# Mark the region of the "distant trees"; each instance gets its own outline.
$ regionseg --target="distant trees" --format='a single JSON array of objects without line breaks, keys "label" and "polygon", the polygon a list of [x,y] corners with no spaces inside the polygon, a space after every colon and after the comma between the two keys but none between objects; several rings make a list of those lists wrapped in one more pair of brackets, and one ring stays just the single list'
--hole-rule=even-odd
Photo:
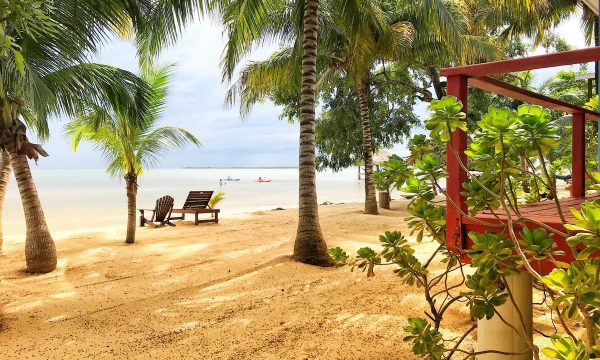
[{"label": "distant trees", "polygon": [[[321,95],[321,103],[322,111],[318,119],[316,128],[317,160],[318,167],[322,169],[327,168],[337,171],[355,165],[363,160],[362,126],[359,107],[358,96],[351,88],[344,86],[343,82],[339,82]],[[387,85],[377,76],[373,74],[370,95],[370,129],[372,136],[372,146],[374,153],[380,149],[390,147],[409,136],[412,128],[417,125],[419,121],[413,110],[415,99],[414,95],[399,90],[393,85]]]}]

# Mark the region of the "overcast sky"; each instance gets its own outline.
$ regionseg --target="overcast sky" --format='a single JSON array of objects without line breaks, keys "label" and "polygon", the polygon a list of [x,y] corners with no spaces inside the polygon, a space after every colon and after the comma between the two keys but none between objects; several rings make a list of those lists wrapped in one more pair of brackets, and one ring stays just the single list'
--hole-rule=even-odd
[{"label": "overcast sky", "polygon": [[[298,127],[278,119],[279,109],[271,104],[258,105],[247,119],[241,120],[237,108],[228,110],[224,108],[224,95],[228,87],[222,84],[219,64],[224,43],[221,28],[206,21],[189,26],[176,46],[165,52],[161,59],[164,63],[175,62],[176,66],[166,112],[160,123],[183,127],[195,134],[203,144],[202,149],[190,148],[170,152],[159,165],[164,168],[178,168],[186,166],[218,166],[222,167],[249,166],[297,166],[298,140]],[[50,156],[39,161],[38,168],[103,168],[104,163],[98,152],[88,145],[82,145],[77,153],[73,153],[67,140],[63,135],[64,119],[55,119],[51,125],[51,138],[44,146]],[[135,72],[136,68],[135,50],[127,41],[116,41],[106,46],[96,62],[117,66]],[[577,19],[574,18],[557,29],[558,33],[576,48],[585,47]],[[257,50],[252,56],[253,60],[263,59],[277,47],[272,46]],[[547,70],[537,73],[538,81],[553,74],[556,70]],[[420,103],[416,108],[420,118],[424,119],[426,106]],[[404,146],[399,144],[392,151],[403,152]]]}]

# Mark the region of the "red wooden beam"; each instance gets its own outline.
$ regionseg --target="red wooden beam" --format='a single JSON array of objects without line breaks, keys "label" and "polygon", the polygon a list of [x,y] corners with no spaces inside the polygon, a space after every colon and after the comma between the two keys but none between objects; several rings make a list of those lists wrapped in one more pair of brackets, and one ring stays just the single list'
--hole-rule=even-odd
[{"label": "red wooden beam", "polygon": [[471,65],[441,69],[441,75],[446,77],[458,75],[463,75],[471,77],[501,74],[560,66],[592,62],[600,60],[600,47],[589,48],[562,52],[500,61]]},{"label": "red wooden beam", "polygon": [[[466,167],[467,161],[467,157],[465,151],[467,148],[467,134],[463,131],[459,129],[452,134],[451,142],[457,153],[452,150],[450,142],[447,143],[447,157],[446,162],[448,175],[446,181],[446,191],[448,197],[446,211],[446,239],[448,250],[456,252],[463,249],[466,242],[466,235],[464,234],[462,222],[462,214],[455,206],[457,205],[465,214],[468,210],[465,197],[461,193],[463,189],[463,184],[467,179],[467,174],[460,164],[461,161]],[[467,113],[468,79],[466,76],[452,76],[447,78],[447,94],[457,97],[463,104],[463,112]]]},{"label": "red wooden beam", "polygon": [[572,197],[585,197],[585,121],[584,114],[580,112],[575,112],[572,116],[572,182],[570,191]]},{"label": "red wooden beam", "polygon": [[487,76],[473,77],[468,80],[470,86],[489,91],[504,96],[557,111],[571,114],[578,113],[583,113],[588,120],[598,121],[598,112],[586,109],[540,94],[521,88]]}]

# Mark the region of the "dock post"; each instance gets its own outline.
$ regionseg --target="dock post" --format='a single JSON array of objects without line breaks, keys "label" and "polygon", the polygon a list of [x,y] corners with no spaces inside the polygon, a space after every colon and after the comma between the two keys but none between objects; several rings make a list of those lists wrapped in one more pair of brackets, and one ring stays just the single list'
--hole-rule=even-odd
[{"label": "dock post", "polygon": [[484,354],[476,356],[478,360],[532,360],[532,352],[529,344],[532,340],[532,324],[533,320],[532,303],[532,276],[527,272],[523,272],[518,275],[512,275],[507,277],[508,286],[520,311],[517,310],[509,298],[506,302],[495,310],[510,324],[514,327],[514,329],[505,324],[496,313],[490,320],[483,319],[478,321],[476,351],[494,350],[509,353],[517,353],[520,355],[503,355],[496,353]]}]

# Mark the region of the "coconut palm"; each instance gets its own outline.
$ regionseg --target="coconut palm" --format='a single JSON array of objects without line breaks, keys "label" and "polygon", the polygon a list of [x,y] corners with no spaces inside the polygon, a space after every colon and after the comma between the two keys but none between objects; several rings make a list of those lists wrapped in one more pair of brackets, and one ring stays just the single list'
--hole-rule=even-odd
[{"label": "coconut palm", "polygon": [[36,123],[39,128],[48,131],[46,119],[52,114],[73,115],[83,107],[93,105],[102,106],[108,101],[123,101],[131,106],[129,110],[132,119],[139,117],[141,104],[129,100],[134,99],[144,102],[145,85],[134,75],[115,68],[91,64],[90,59],[108,39],[116,35],[134,34],[141,53],[153,56],[163,47],[173,42],[185,23],[203,10],[204,2],[195,0],[155,0],[147,1],[113,0],[109,1],[99,0],[7,0],[0,8],[1,27],[0,42],[0,147],[11,163],[22,199],[26,222],[26,259],[28,272],[48,272],[56,268],[56,253],[54,243],[48,228],[27,160],[47,155],[41,146],[28,142],[25,123]]},{"label": "coconut palm", "polygon": [[316,70],[318,38],[319,32],[319,0],[306,0],[289,3],[281,0],[232,0],[222,11],[228,38],[223,60],[224,75],[227,80],[231,80],[236,67],[244,56],[257,44],[267,40],[295,42],[301,56],[301,66],[296,76],[300,76],[299,102],[300,126],[299,172],[299,207],[298,224],[294,248],[294,258],[301,262],[318,265],[330,265],[331,261],[327,252],[327,247],[320,227],[316,186],[315,106],[315,86],[317,81]]},{"label": "coconut palm", "polygon": [[[30,143],[26,135],[26,123],[35,123],[37,128],[43,132],[48,130],[46,119],[52,114],[74,114],[82,104],[100,104],[107,99],[115,98],[126,99],[134,94],[138,102],[130,102],[132,116],[138,116],[140,102],[144,102],[145,84],[132,74],[115,68],[90,63],[87,58],[90,52],[94,52],[107,34],[107,30],[130,23],[124,15],[127,8],[123,2],[117,1],[108,5],[104,2],[54,1],[50,6],[48,2],[36,2],[25,0],[10,0],[8,8],[0,9],[4,23],[0,52],[0,147],[8,157],[14,172],[23,205],[27,229],[25,249],[27,266],[29,272],[49,272],[56,267],[56,252],[53,240],[49,231],[27,159],[47,155],[40,145]],[[115,11],[112,18],[106,13],[110,8]]]},{"label": "coconut palm", "polygon": [[[278,79],[297,88],[298,98],[298,115],[300,126],[299,172],[299,210],[298,225],[294,247],[294,258],[302,262],[318,265],[327,265],[331,263],[319,223],[316,181],[315,111],[317,76],[317,56],[319,27],[323,25],[319,10],[320,2],[316,0],[289,2],[274,0],[267,1],[253,0],[234,0],[222,11],[229,38],[224,54],[223,65],[225,78],[230,80],[242,57],[250,51],[254,45],[269,41],[282,41],[292,45],[289,50],[293,58],[298,60],[291,69],[297,70],[290,74],[289,67],[285,68],[279,67],[276,71]],[[335,9],[335,12],[325,12],[330,15],[335,13],[340,23],[350,32],[359,32],[363,16],[375,24],[384,20],[372,15],[371,8],[376,1],[348,0],[329,0],[322,3],[330,9]],[[290,63],[284,59],[279,65]],[[258,87],[262,86],[260,80],[255,83]],[[235,100],[234,95],[229,100]]]},{"label": "coconut palm", "polygon": [[10,160],[5,152],[0,152],[0,254],[2,251],[3,240],[2,221],[1,222],[4,206],[4,201],[9,180],[11,172]]},{"label": "coconut palm", "polygon": [[146,115],[139,121],[130,118],[128,104],[121,102],[112,103],[110,107],[97,107],[85,110],[76,118],[67,125],[66,130],[76,151],[81,141],[91,142],[103,155],[107,162],[107,173],[112,176],[125,178],[127,201],[128,205],[126,243],[134,243],[135,239],[136,219],[136,202],[138,187],[138,178],[144,170],[156,164],[165,151],[175,148],[183,148],[186,144],[201,145],[196,137],[186,130],[170,126],[157,127],[157,123],[164,114],[171,66],[165,66],[156,68],[147,68],[142,71],[141,77],[148,82],[150,89],[149,100],[144,112]]},{"label": "coconut palm", "polygon": [[[446,65],[455,62],[460,63],[494,59],[500,56],[499,48],[490,39],[469,32],[469,19],[457,3],[441,2],[431,11],[427,6],[427,2],[399,1],[395,6],[379,1],[360,1],[362,15],[350,22],[329,2],[324,2],[320,20],[321,38],[317,60],[320,76],[320,91],[330,91],[328,85],[329,79],[345,78],[349,87],[353,88],[358,97],[362,126],[363,158],[365,165],[365,213],[374,214],[378,213],[373,176],[373,150],[371,142],[371,112],[369,108],[372,86],[377,82],[397,85],[399,91],[420,92],[424,100],[432,100],[427,84],[421,91],[403,76],[395,76],[390,69],[405,71],[407,65],[389,66],[390,63],[407,64],[413,68],[422,69],[431,76],[434,87],[439,78],[436,70],[429,65],[425,66],[427,59],[438,57],[444,59]],[[299,67],[297,44],[283,49],[266,61],[251,63],[243,69],[239,80],[231,90],[229,101],[240,100],[242,111],[247,112],[254,103],[266,97],[273,97],[273,89],[293,88],[297,78],[289,75],[289,69]]]}]

